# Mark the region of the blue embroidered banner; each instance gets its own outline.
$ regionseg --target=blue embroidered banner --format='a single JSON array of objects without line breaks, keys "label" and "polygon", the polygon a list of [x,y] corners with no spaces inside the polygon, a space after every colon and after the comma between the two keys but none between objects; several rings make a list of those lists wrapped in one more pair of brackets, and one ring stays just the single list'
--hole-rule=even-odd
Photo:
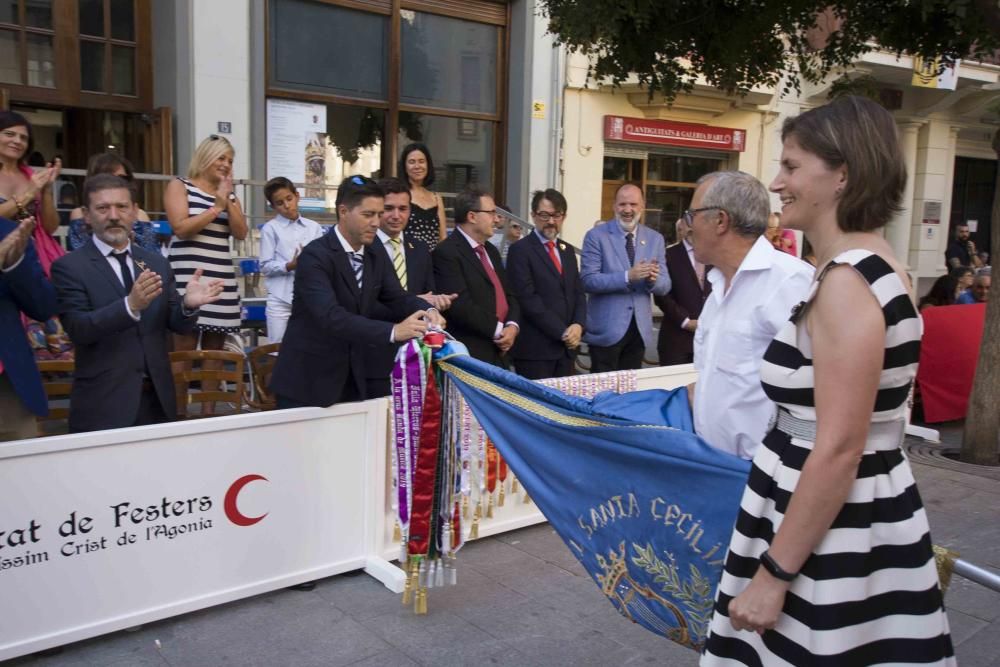
[{"label": "blue embroidered banner", "polygon": [[750,466],[748,462],[710,447],[694,433],[686,390],[653,390],[622,394],[602,393],[590,401],[570,396],[460,354],[452,343],[437,355],[439,366],[459,388],[475,415],[543,514],[619,612],[650,630],[700,652],[705,641],[725,555]]}]

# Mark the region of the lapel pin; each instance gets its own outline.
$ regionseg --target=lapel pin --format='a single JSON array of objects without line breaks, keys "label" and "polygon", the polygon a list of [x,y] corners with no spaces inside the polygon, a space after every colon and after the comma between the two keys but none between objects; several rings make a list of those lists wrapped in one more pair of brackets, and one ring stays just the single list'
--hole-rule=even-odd
[{"label": "lapel pin", "polygon": [[414,249],[414,247],[411,242],[407,242],[407,245],[410,250]]},{"label": "lapel pin", "polygon": [[640,243],[640,245],[646,245],[646,241],[645,240],[641,240]]},{"label": "lapel pin", "polygon": [[565,251],[566,249],[566,248],[565,244],[561,243],[560,242],[559,247],[561,251]]},{"label": "lapel pin", "polygon": [[140,268],[141,271],[146,271],[147,267],[144,261],[136,258],[134,261],[136,265]]}]

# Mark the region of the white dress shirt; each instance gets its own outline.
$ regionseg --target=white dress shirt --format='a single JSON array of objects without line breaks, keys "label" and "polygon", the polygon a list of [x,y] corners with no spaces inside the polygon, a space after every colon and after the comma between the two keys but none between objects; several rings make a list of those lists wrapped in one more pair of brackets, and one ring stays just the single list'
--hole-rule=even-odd
[{"label": "white dress shirt", "polygon": [[[135,268],[132,257],[132,250],[130,242],[123,251],[118,251],[113,248],[95,235],[92,235],[92,239],[99,252],[103,255],[123,286],[125,285],[121,270],[121,265],[117,259],[111,253],[129,252],[125,262],[135,277]],[[126,309],[131,318],[137,321],[140,319],[141,313],[134,313],[130,307],[128,301],[128,294],[124,300]]]},{"label": "white dress shirt", "polygon": [[291,303],[293,298],[294,270],[290,271],[286,268],[295,255],[297,250],[323,235],[324,229],[316,222],[300,216],[297,220],[293,221],[278,215],[261,228],[259,261],[261,274],[264,276],[269,298],[273,297],[287,303]]},{"label": "white dress shirt", "polygon": [[698,372],[693,411],[696,432],[712,446],[747,459],[752,458],[763,438],[776,408],[762,389],[759,371],[764,353],[774,337],[789,319],[793,307],[807,297],[814,270],[812,266],[786,253],[775,250],[762,235],[753,245],[738,269],[727,292],[723,273],[715,267],[706,276],[712,288],[699,317],[694,339],[694,364]]},{"label": "white dress shirt", "polygon": [[[509,325],[514,325],[519,331],[519,325],[514,321],[508,321],[503,323],[498,322],[495,329],[494,340],[499,339],[502,335],[502,329]],[[455,230],[459,232],[471,246],[474,252],[481,244],[475,240],[462,230],[460,226],[456,226]],[[485,255],[487,261],[494,270],[495,273],[496,268],[493,264],[487,252]]]}]

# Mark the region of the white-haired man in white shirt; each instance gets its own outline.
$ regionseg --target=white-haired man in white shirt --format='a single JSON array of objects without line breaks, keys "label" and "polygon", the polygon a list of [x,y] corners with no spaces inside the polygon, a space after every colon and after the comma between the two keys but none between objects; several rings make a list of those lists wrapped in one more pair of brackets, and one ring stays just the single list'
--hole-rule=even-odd
[{"label": "white-haired man in white shirt", "polygon": [[751,459],[762,441],[776,408],[762,390],[759,372],[764,353],[779,329],[788,321],[793,307],[806,298],[814,271],[813,266],[775,248],[763,237],[770,210],[769,194],[763,184],[745,172],[726,171],[707,174],[700,179],[689,210],[683,214],[697,261],[714,267],[706,277],[713,287],[701,312],[694,341],[694,363],[699,375],[694,389],[693,412],[696,432],[713,446],[746,459]]}]

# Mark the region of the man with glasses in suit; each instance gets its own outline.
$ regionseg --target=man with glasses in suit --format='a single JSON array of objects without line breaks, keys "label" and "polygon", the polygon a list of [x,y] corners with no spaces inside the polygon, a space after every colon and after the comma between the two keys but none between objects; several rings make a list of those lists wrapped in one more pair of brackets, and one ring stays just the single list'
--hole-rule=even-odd
[{"label": "man with glasses in suit", "polygon": [[512,352],[516,371],[530,380],[573,375],[576,352],[581,341],[586,320],[586,297],[581,283],[574,249],[559,238],[566,214],[567,204],[565,197],[558,191],[552,188],[533,192],[531,206],[534,231],[510,247],[507,266],[512,286],[521,308],[521,330]]},{"label": "man with glasses in suit", "polygon": [[483,189],[470,188],[458,194],[455,201],[455,231],[446,239],[437,245],[432,254],[435,283],[440,292],[458,294],[449,311],[449,333],[465,345],[474,358],[498,366],[506,366],[506,357],[519,333],[520,308],[509,282],[498,250],[489,242],[498,213],[494,198]]}]

